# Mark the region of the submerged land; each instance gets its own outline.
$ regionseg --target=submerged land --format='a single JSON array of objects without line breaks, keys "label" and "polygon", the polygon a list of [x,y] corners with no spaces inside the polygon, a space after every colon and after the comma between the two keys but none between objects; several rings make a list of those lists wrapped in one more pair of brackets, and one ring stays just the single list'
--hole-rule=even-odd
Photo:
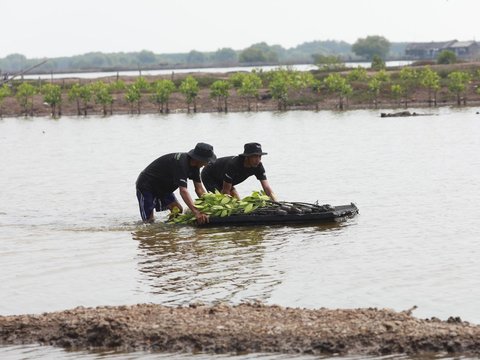
[{"label": "submerged land", "polygon": [[423,320],[413,317],[410,310],[400,312],[377,308],[331,310],[322,308],[315,310],[262,305],[256,302],[234,306],[224,305],[205,306],[201,304],[184,307],[171,307],[148,304],[125,306],[88,308],[80,307],[70,310],[34,315],[0,316],[0,344],[39,344],[56,346],[74,350],[89,350],[112,349],[123,351],[135,351],[227,353],[276,352],[280,353],[328,355],[338,354],[345,355],[427,354],[436,353],[462,354],[475,356],[480,355],[480,327],[453,317],[444,322],[435,318]]}]

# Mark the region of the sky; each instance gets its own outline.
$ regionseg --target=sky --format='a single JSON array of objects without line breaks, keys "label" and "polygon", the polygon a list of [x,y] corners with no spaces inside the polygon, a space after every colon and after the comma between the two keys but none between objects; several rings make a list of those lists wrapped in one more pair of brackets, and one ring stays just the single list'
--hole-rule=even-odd
[{"label": "sky", "polygon": [[214,51],[226,47],[240,50],[259,42],[291,48],[305,42],[319,40],[342,40],[353,44],[357,39],[372,35],[381,35],[391,42],[420,42],[456,40],[480,40],[479,12],[480,0],[244,0],[238,1],[220,0],[7,0],[0,0],[0,59],[12,53],[22,54],[29,58],[72,56],[97,51],[108,53],[148,50],[157,54],[196,51]]}]

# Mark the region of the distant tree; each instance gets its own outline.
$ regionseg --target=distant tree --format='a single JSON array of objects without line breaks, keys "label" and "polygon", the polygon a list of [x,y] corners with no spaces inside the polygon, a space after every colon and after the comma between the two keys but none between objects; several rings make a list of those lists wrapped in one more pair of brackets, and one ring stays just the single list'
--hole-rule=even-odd
[{"label": "distant tree", "polygon": [[461,71],[453,71],[448,76],[448,88],[456,97],[457,101],[457,105],[461,105],[462,101],[462,95],[463,97],[463,104],[466,105],[467,103],[467,95],[468,85],[471,81],[471,76],[469,73]]},{"label": "distant tree", "polygon": [[153,87],[154,94],[152,95],[152,99],[159,107],[159,112],[162,113],[164,112],[169,113],[169,101],[171,94],[176,90],[175,84],[170,80],[166,79],[162,79],[154,82]]},{"label": "distant tree", "polygon": [[199,87],[198,82],[193,76],[189,75],[184,79],[180,85],[179,89],[182,94],[184,95],[187,105],[187,112],[190,113],[190,106],[193,102],[193,111],[196,112],[196,99],[198,95],[199,91]]},{"label": "distant tree", "polygon": [[213,61],[218,64],[233,64],[238,62],[238,56],[236,51],[230,48],[222,48],[213,53],[212,58]]},{"label": "distant tree", "polygon": [[151,65],[156,63],[156,57],[154,53],[150,51],[144,50],[143,50],[137,54],[137,57],[139,64],[144,65]]},{"label": "distant tree", "polygon": [[368,36],[365,38],[359,38],[352,46],[352,51],[357,55],[365,58],[368,60],[372,60],[375,55],[376,55],[383,59],[385,58],[389,51],[390,43],[384,36]]},{"label": "distant tree", "polygon": [[448,50],[442,50],[437,56],[437,63],[440,64],[453,64],[457,62],[457,58],[456,54],[452,51]]},{"label": "distant tree", "polygon": [[61,115],[62,91],[60,86],[55,84],[48,83],[43,85],[41,89],[41,93],[43,94],[43,101],[48,104],[51,108],[51,116],[54,118]]},{"label": "distant tree", "polygon": [[101,52],[92,52],[84,55],[86,63],[86,67],[100,68],[104,67],[111,66],[111,59],[105,54]]},{"label": "distant tree", "polygon": [[269,46],[264,42],[252,45],[240,52],[239,61],[242,63],[276,63],[278,62],[278,54]]},{"label": "distant tree", "polygon": [[344,108],[344,102],[352,92],[353,90],[351,86],[344,77],[337,73],[333,73],[328,76],[324,81],[326,88],[332,93],[336,94],[338,97],[338,108],[343,111]]},{"label": "distant tree", "polygon": [[204,64],[206,61],[206,57],[204,53],[194,50],[193,50],[188,53],[187,58],[186,60],[188,64]]},{"label": "distant tree", "polygon": [[229,82],[224,80],[217,80],[210,86],[210,97],[217,99],[217,109],[219,112],[223,111],[228,112],[228,98],[230,94],[229,91],[231,86]]},{"label": "distant tree", "polygon": [[[420,73],[420,82],[422,86],[428,90],[428,102],[430,107],[433,103],[437,107],[437,93],[440,88],[440,77],[437,72],[433,71],[428,65]],[[432,97],[433,94],[433,99]]]},{"label": "distant tree", "polygon": [[27,115],[33,116],[33,96],[37,93],[37,89],[32,85],[26,82],[22,82],[18,87],[16,93],[16,97],[22,109],[24,116],[29,116]]},{"label": "distant tree", "polygon": [[25,56],[21,54],[15,53],[16,54],[11,54],[5,57],[3,62],[3,66],[11,71],[19,71],[23,69],[27,66],[28,62],[26,57]]},{"label": "distant tree", "polygon": [[292,49],[293,51],[302,53],[307,54],[311,56],[314,54],[330,54],[334,55],[343,54],[345,55],[351,52],[351,45],[345,41],[341,41],[329,40],[323,41],[315,40],[317,41],[305,42],[299,45]]},{"label": "distant tree", "polygon": [[4,99],[12,94],[9,86],[7,84],[3,84],[0,88],[0,118],[2,117],[3,111],[3,107],[2,107]]}]

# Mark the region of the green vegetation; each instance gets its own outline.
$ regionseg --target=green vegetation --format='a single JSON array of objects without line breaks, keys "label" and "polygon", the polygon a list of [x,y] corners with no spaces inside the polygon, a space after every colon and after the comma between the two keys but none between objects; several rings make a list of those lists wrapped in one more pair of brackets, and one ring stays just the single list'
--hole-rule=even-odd
[{"label": "green vegetation", "polygon": [[239,57],[239,63],[277,63],[279,60],[279,56],[275,48],[271,47],[267,44],[263,42],[261,43],[255,44],[251,46],[240,52]]},{"label": "green vegetation", "polygon": [[251,112],[251,105],[252,101],[258,98],[259,94],[259,90],[262,86],[262,80],[257,74],[253,73],[248,73],[243,75],[241,80],[241,84],[238,90],[238,94],[246,100],[247,104],[247,110]]},{"label": "green vegetation", "polygon": [[[241,72],[230,74],[177,76],[175,80],[139,77],[105,81],[101,80],[61,81],[12,81],[0,87],[0,115],[29,116],[46,113],[45,105],[49,105],[51,117],[60,117],[63,113],[87,116],[91,113],[110,115],[117,111],[139,114],[143,112],[169,112],[171,99],[176,102],[174,108],[197,112],[197,100],[201,105],[202,111],[228,111],[233,104],[235,111],[258,110],[259,103],[265,109],[284,111],[294,107],[306,109],[332,108],[342,110],[352,107],[372,107],[397,105],[407,107],[413,103],[418,106],[437,106],[438,102],[447,103],[455,101],[458,106],[467,105],[467,99],[479,102],[480,71],[478,66],[458,65],[445,66],[435,65],[403,67],[399,69],[377,70],[361,68],[328,71],[297,71],[284,66],[270,71]],[[180,104],[179,97],[175,93],[183,95],[185,102]]]},{"label": "green vegetation", "polygon": [[417,87],[419,83],[419,78],[417,70],[410,67],[405,67],[401,69],[399,76],[400,80],[401,92],[404,98],[405,109],[406,107],[407,109],[413,89]]},{"label": "green vegetation", "polygon": [[228,81],[222,80],[217,80],[211,85],[210,89],[211,91],[210,96],[216,99],[217,103],[217,108],[218,112],[223,112],[221,111],[228,112],[228,98],[230,95],[230,89],[231,85]]},{"label": "green vegetation", "polygon": [[33,116],[33,98],[37,91],[35,87],[29,83],[23,82],[17,87],[16,97],[22,109],[23,116],[27,116],[29,115]]},{"label": "green vegetation", "polygon": [[371,68],[378,71],[379,70],[385,69],[386,67],[385,61],[378,55],[374,55],[372,59],[371,66]]},{"label": "green vegetation", "polygon": [[430,66],[426,66],[420,73],[420,84],[428,90],[428,102],[430,107],[433,104],[435,107],[437,104],[437,94],[440,88],[440,76],[435,71],[431,70]]},{"label": "green vegetation", "polygon": [[0,87],[0,118],[2,117],[3,113],[3,100],[11,95],[11,91],[8,85],[6,84],[5,84]]},{"label": "green vegetation", "polygon": [[[37,58],[27,59],[23,54],[12,54],[0,59],[0,74],[7,74],[11,75],[48,60],[35,69],[40,73],[60,72],[136,70],[162,68],[202,67],[235,66],[249,64],[276,64],[281,65],[311,63],[333,66],[331,62],[334,58],[336,63],[341,64],[347,61],[359,61],[371,52],[364,53],[364,40],[370,43],[371,38],[361,39],[359,55],[353,52],[352,44],[342,41],[327,40],[323,41],[318,40],[303,43],[291,48],[285,48],[279,45],[270,45],[264,42],[254,44],[244,49],[221,48],[212,52],[205,52],[193,50],[187,53],[156,54],[148,50],[144,50],[137,52],[126,52],[113,53],[91,52],[76,56],[51,58]],[[400,58],[404,56],[405,43],[391,43],[390,52],[386,53],[381,49],[382,42],[380,42],[380,55],[384,60],[387,56],[391,58]]]},{"label": "green vegetation", "polygon": [[347,79],[337,73],[333,73],[328,75],[328,76],[324,81],[327,90],[338,97],[338,109],[343,110],[345,105],[344,103],[353,90],[352,86],[348,83]]},{"label": "green vegetation", "polygon": [[[210,216],[223,217],[239,214],[248,214],[253,212],[257,209],[267,206],[271,200],[263,191],[255,191],[250,195],[240,200],[217,191],[214,193],[206,192],[200,198],[195,200],[195,207],[202,212]],[[169,223],[180,224],[186,224],[195,222],[196,219],[193,213],[187,212],[183,214],[179,214],[177,210],[170,215]]]},{"label": "green vegetation", "polygon": [[103,115],[106,116],[109,111],[111,115],[113,111],[112,106],[113,102],[112,89],[113,88],[101,81],[98,81],[92,84],[92,88],[94,100],[95,103],[101,105]]},{"label": "green vegetation", "polygon": [[61,116],[61,104],[62,100],[61,93],[62,93],[61,88],[59,85],[47,83],[48,84],[43,85],[41,89],[41,93],[43,94],[43,101],[48,104],[51,108],[51,116],[55,118],[58,116]]},{"label": "green vegetation", "polygon": [[463,104],[466,105],[467,103],[467,92],[468,86],[471,81],[471,74],[461,71],[454,71],[448,75],[449,85],[448,83],[448,88],[456,97],[457,101],[457,105],[461,105],[463,99]]},{"label": "green vegetation", "polygon": [[390,47],[390,43],[385,37],[381,36],[368,36],[365,38],[361,38],[356,41],[352,46],[352,50],[355,54],[364,58],[368,60],[372,60],[376,56],[382,59],[385,59],[389,51]]},{"label": "green vegetation", "polygon": [[190,113],[190,106],[193,102],[193,112],[196,112],[196,101],[199,91],[199,87],[198,82],[193,76],[189,75],[185,79],[180,85],[179,89],[182,94],[184,95],[187,106],[187,112]]},{"label": "green vegetation", "polygon": [[340,70],[345,69],[345,65],[340,56],[328,55],[315,54],[313,55],[312,55],[314,62],[314,63],[319,69],[323,71]]},{"label": "green vegetation", "polygon": [[162,79],[154,82],[152,86],[154,93],[152,96],[152,100],[158,105],[159,112],[162,113],[164,112],[169,113],[170,112],[169,107],[169,101],[171,94],[176,90],[175,84],[170,80],[166,79]]},{"label": "green vegetation", "polygon": [[456,54],[452,51],[448,50],[443,50],[445,51],[440,52],[437,57],[437,63],[440,64],[453,64],[457,62],[457,58]]}]

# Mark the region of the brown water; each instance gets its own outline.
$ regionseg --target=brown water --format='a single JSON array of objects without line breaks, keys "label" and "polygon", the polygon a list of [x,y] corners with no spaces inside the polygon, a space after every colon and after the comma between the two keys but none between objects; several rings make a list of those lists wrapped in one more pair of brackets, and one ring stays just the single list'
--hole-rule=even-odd
[{"label": "brown water", "polygon": [[[454,110],[444,108],[432,110],[433,116],[402,118],[379,118],[380,111],[258,113],[149,116],[130,117],[126,116],[49,119],[0,119],[0,315],[7,315],[60,310],[78,306],[115,305],[148,302],[175,305],[201,301],[207,303],[256,300],[286,306],[316,308],[386,307],[401,311],[417,305],[414,315],[421,318],[459,316],[464,320],[480,324],[480,267],[477,262],[480,257],[480,118],[475,109]],[[306,227],[202,228],[140,225],[134,186],[136,176],[151,161],[163,153],[190,150],[198,140],[213,144],[218,156],[241,153],[244,142],[259,141],[268,153],[263,160],[270,183],[281,200],[327,203],[337,205],[355,202],[361,215],[344,223]],[[163,357],[156,354],[70,353],[48,347],[28,346],[0,348],[0,358],[124,358]],[[238,187],[242,196],[260,188],[257,180],[249,179]],[[259,354],[244,358],[272,357]]]}]

